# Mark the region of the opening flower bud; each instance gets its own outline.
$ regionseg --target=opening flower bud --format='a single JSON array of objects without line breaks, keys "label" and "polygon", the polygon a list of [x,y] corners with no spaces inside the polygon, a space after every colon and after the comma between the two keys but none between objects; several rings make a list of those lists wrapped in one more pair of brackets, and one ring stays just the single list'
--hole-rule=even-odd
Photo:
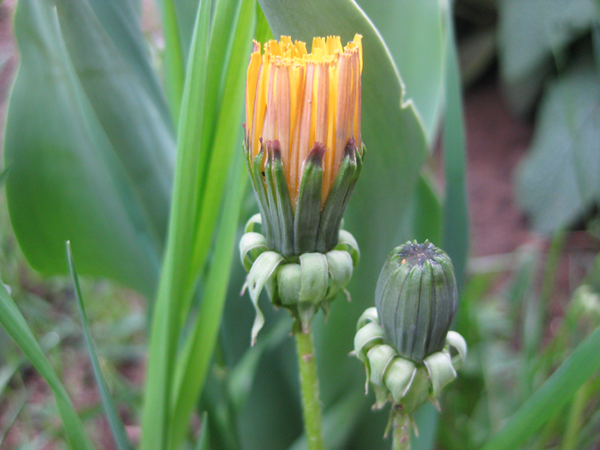
[{"label": "opening flower bud", "polygon": [[307,52],[305,44],[283,36],[279,42],[273,40],[266,43],[262,54],[260,44],[255,42],[247,73],[246,101],[245,149],[252,182],[258,201],[268,247],[286,257],[313,252],[326,253],[337,245],[341,219],[361,169],[364,151],[360,132],[361,120],[361,88],[362,54],[361,36],[357,35],[343,48],[339,37],[314,38],[311,53]]},{"label": "opening flower bud", "polygon": [[394,346],[400,356],[421,364],[427,356],[440,351],[445,347],[446,337],[457,308],[457,289],[453,266],[449,256],[428,241],[422,244],[412,241],[398,247],[390,254],[381,272],[376,289],[375,303],[383,328],[386,343]]}]

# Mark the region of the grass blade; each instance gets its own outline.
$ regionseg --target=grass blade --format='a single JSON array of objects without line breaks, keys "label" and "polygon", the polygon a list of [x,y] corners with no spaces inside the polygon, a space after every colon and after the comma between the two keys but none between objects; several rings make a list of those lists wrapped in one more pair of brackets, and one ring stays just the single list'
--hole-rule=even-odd
[{"label": "grass blade", "polygon": [[89,327],[89,323],[87,318],[75,265],[71,249],[71,245],[68,240],[66,244],[68,261],[78,307],[81,316],[81,320],[87,347],[93,369],[95,379],[101,396],[102,404],[110,426],[114,440],[119,450],[132,450],[133,447],[129,439],[122,421],[111,396],[109,388],[103,375],[99,360],[97,355]]},{"label": "grass blade", "polygon": [[92,450],[93,448],[84,430],[83,425],[64,387],[55,373],[14,301],[10,296],[2,283],[0,283],[0,323],[47,382],[52,390],[62,419],[69,445],[72,450]]},{"label": "grass blade", "polygon": [[184,89],[185,71],[185,62],[177,18],[176,9],[174,0],[163,0],[160,2],[165,44],[165,89],[170,109],[174,124],[178,124],[179,120]]},{"label": "grass blade", "polygon": [[600,367],[600,356],[597,351],[600,346],[600,327],[597,327],[584,341],[579,344],[568,358],[554,373],[524,404],[509,420],[505,426],[486,444],[483,450],[512,450],[523,444],[539,430],[541,426],[570,401],[578,390]]},{"label": "grass blade", "polygon": [[208,275],[202,302],[177,364],[173,394],[173,407],[171,411],[172,426],[169,448],[178,449],[189,425],[188,419],[196,404],[207,374],[216,342],[227,291],[236,240],[236,233],[239,220],[241,203],[246,185],[246,169],[242,158],[236,158],[230,178],[231,182],[223,209],[213,258]]},{"label": "grass blade", "polygon": [[192,294],[196,281],[189,276],[192,257],[192,245],[195,233],[193,227],[195,211],[199,202],[196,191],[200,153],[212,151],[201,147],[202,114],[207,87],[206,80],[211,0],[202,0],[199,5],[190,53],[178,135],[178,147],[172,204],[171,208],[167,246],[160,279],[157,299],[153,316],[144,407],[142,418],[142,438],[141,449],[146,450],[166,450],[170,426],[171,384],[173,379],[178,340],[180,335],[181,302]]},{"label": "grass blade", "polygon": [[202,427],[202,434],[197,443],[196,450],[210,450],[210,437],[208,419],[208,415],[205,411],[202,415],[202,421],[201,419]]}]

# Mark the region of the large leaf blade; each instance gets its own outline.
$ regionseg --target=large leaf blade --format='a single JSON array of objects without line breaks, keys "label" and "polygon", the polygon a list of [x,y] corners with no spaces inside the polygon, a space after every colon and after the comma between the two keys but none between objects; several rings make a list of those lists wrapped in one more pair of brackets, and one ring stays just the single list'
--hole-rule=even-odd
[{"label": "large leaf blade", "polygon": [[122,53],[112,40],[109,33],[114,33],[120,29],[114,25],[106,31],[86,1],[74,2],[68,0],[56,0],[62,34],[69,52],[69,56],[83,89],[115,151],[118,159],[126,172],[134,181],[132,188],[148,221],[148,227],[152,233],[151,237],[157,253],[161,254],[167,225],[175,156],[175,143],[169,117],[165,118],[156,98],[148,93],[147,85],[151,82],[140,76],[141,69],[135,68],[142,63],[125,59],[133,52]]},{"label": "large leaf blade", "polygon": [[26,0],[19,3],[15,19],[17,36],[21,50],[21,64],[12,93],[7,122],[5,149],[5,162],[12,165],[6,188],[11,220],[21,247],[33,267],[46,274],[66,273],[67,267],[63,246],[68,238],[78,245],[76,255],[81,262],[80,269],[84,273],[111,277],[148,295],[153,292],[159,262],[150,227],[129,179],[77,79],[61,36],[55,10],[49,3]]},{"label": "large leaf blade", "polygon": [[378,0],[359,0],[358,3],[373,22],[382,36],[399,71],[406,88],[405,98],[412,99],[423,122],[430,147],[436,137],[438,127],[444,104],[445,43],[446,39],[445,14],[448,9],[447,0],[382,2]]}]

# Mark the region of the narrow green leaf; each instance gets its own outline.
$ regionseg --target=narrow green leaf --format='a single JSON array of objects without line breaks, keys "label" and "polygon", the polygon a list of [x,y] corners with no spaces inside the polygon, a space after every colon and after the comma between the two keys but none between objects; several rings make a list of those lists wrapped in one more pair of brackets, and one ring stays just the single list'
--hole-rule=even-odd
[{"label": "narrow green leaf", "polygon": [[66,391],[45,356],[43,351],[39,345],[14,301],[8,293],[4,285],[0,281],[0,323],[47,382],[52,390],[62,420],[69,445],[72,450],[90,450],[94,449],[86,434],[81,421]]},{"label": "narrow green leaf", "polygon": [[206,77],[210,16],[210,0],[203,0],[198,10],[187,73],[178,134],[178,149],[167,245],[160,279],[157,299],[153,316],[145,400],[142,418],[142,438],[141,449],[146,450],[162,450],[166,448],[171,426],[169,409],[171,404],[171,384],[173,379],[178,340],[180,333],[180,305],[183,298],[191,296],[194,288],[194,281],[189,279],[189,270],[192,258],[193,220],[199,200],[195,195],[199,154],[211,150],[200,147],[203,105],[206,91]]},{"label": "narrow green leaf", "polygon": [[202,433],[197,443],[196,450],[210,450],[210,435],[209,428],[208,415],[205,411],[202,415],[201,424],[202,422]]},{"label": "narrow green leaf", "polygon": [[110,426],[114,440],[119,450],[132,450],[133,448],[127,434],[123,423],[112,398],[107,384],[102,371],[92,338],[81,292],[80,286],[72,253],[70,242],[67,241],[66,246],[67,252],[67,256],[76,298],[88,351],[92,365],[95,379],[101,396],[102,404]]},{"label": "narrow green leaf", "polygon": [[5,439],[8,433],[11,429],[19,415],[27,403],[29,399],[29,394],[25,394],[20,396],[16,404],[12,406],[12,408],[3,412],[3,429],[0,433],[0,447],[2,447]]},{"label": "narrow green leaf", "polygon": [[600,367],[600,356],[597,351],[600,346],[600,327],[598,327],[582,342],[576,347],[568,358],[554,373],[524,404],[508,421],[504,427],[484,446],[482,450],[512,450],[523,444],[538,431],[540,427],[571,400],[577,391]]},{"label": "narrow green leaf", "polygon": [[445,81],[446,109],[443,128],[444,168],[446,184],[443,210],[442,247],[452,259],[459,291],[461,293],[466,268],[468,252],[468,216],[465,179],[466,151],[465,136],[463,118],[462,93],[455,38],[451,10],[448,10],[446,16],[447,35],[446,44],[446,77]]},{"label": "narrow green leaf", "polygon": [[[171,416],[171,423],[169,448],[175,449],[179,448],[189,426],[189,418],[196,404],[204,383],[216,343],[229,281],[229,276],[232,264],[242,201],[246,186],[245,163],[242,158],[237,158],[230,172],[230,183],[225,199],[213,255],[206,281],[202,302],[177,363],[173,388]],[[246,2],[252,6],[252,1]]]},{"label": "narrow green leaf", "polygon": [[[245,90],[246,70],[239,70],[246,67],[256,20],[254,2],[247,0],[237,1],[238,8],[234,15],[234,19],[223,25],[232,32],[228,46],[229,55],[222,70],[223,84],[223,93],[219,101],[219,107],[210,112],[205,110],[209,117],[213,116],[218,120],[211,126],[215,129],[214,139],[210,145],[212,150],[203,180],[203,189],[200,198],[202,199],[201,206],[197,209],[196,220],[197,233],[191,270],[192,274],[196,273],[205,263],[212,240],[222,196],[218,194],[223,192],[227,181],[228,169],[233,158],[243,159],[240,149],[243,138],[241,125],[244,104],[243,100]],[[211,39],[211,51],[215,41],[214,35]],[[185,314],[185,306],[181,313]]]},{"label": "narrow green leaf", "polygon": [[175,4],[174,0],[163,0],[159,2],[161,11],[165,44],[164,64],[165,66],[165,88],[167,97],[174,123],[178,124],[181,110],[182,112],[182,100],[184,92],[184,86],[186,70],[185,66],[185,62]]}]

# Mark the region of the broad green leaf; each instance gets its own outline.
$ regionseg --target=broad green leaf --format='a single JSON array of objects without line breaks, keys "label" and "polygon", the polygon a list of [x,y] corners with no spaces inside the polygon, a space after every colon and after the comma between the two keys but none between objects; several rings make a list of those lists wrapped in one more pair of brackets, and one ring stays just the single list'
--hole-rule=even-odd
[{"label": "broad green leaf", "polygon": [[598,353],[600,346],[600,326],[575,348],[567,359],[554,373],[520,408],[508,421],[504,427],[484,446],[482,450],[512,450],[522,445],[569,402],[580,387],[596,372],[600,369],[600,357]]},{"label": "broad green leaf", "polygon": [[462,290],[469,251],[469,242],[468,211],[466,195],[466,149],[462,99],[462,93],[458,63],[458,57],[451,11],[447,11],[446,18],[447,37],[446,42],[446,58],[445,83],[446,109],[444,117],[443,134],[445,189],[443,212],[442,247],[451,257],[455,272],[459,294]]},{"label": "broad green leaf", "polygon": [[149,95],[144,78],[140,76],[140,69],[136,70],[136,60],[128,60],[129,54],[122,55],[120,49],[112,41],[109,33],[115,33],[124,27],[113,26],[105,30],[86,1],[72,2],[68,0],[56,0],[61,29],[71,60],[85,93],[114,149],[119,160],[126,172],[134,181],[131,185],[147,219],[148,227],[152,232],[151,240],[157,254],[161,254],[167,226],[175,156],[175,144],[169,118],[164,116],[161,106],[153,96]]},{"label": "broad green leaf", "polygon": [[449,8],[447,0],[416,1],[412,0],[391,1],[371,0],[357,0],[358,3],[372,21],[384,40],[399,71],[406,88],[405,99],[412,99],[425,128],[429,146],[433,148],[444,103],[444,81],[446,46],[445,16]]},{"label": "broad green leaf", "polygon": [[436,245],[440,244],[440,249],[442,240],[441,236],[442,230],[442,210],[440,200],[436,190],[432,176],[426,173],[422,173],[417,182],[414,195],[411,200],[410,213],[412,216],[412,222],[411,239],[415,239],[419,242],[423,242],[427,239]]},{"label": "broad green leaf", "polygon": [[42,349],[38,343],[14,301],[8,293],[3,283],[0,282],[0,324],[19,346],[25,355],[48,383],[53,393],[62,420],[69,445],[72,450],[91,450],[94,449],[86,434],[81,421],[63,385],[46,358]]},{"label": "broad green leaf", "polygon": [[557,80],[550,84],[540,106],[536,123],[536,130],[530,150],[519,166],[517,174],[517,199],[529,216],[535,230],[545,233],[549,233],[569,225],[581,215],[589,207],[600,199],[600,153],[597,148],[600,137],[600,108],[600,94],[599,73],[590,60],[584,60],[576,63]]},{"label": "broad green leaf", "polygon": [[80,286],[72,253],[70,242],[66,243],[68,260],[77,303],[80,314],[85,339],[95,378],[101,398],[103,407],[110,426],[113,438],[119,450],[131,450],[133,447],[128,437],[123,423],[112,398],[107,384],[102,371],[92,338],[81,292]]},{"label": "broad green leaf", "polygon": [[[156,72],[151,64],[149,50],[146,44],[146,39],[141,29],[140,8],[139,0],[124,1],[120,0],[87,0],[92,8],[97,18],[123,59],[128,62],[130,68],[136,74],[140,84],[152,99],[164,122],[171,125],[171,118],[163,89],[161,85]],[[166,149],[158,149],[163,151]]]},{"label": "broad green leaf", "polygon": [[36,0],[24,0],[18,4],[15,20],[15,28],[21,52],[21,64],[12,93],[8,114],[5,145],[5,162],[12,165],[6,184],[8,204],[12,223],[21,247],[33,267],[45,274],[66,273],[67,267],[63,246],[67,238],[73,242],[82,273],[111,277],[150,296],[154,290],[159,262],[153,226],[138,199],[134,184],[88,100],[73,68],[60,30],[56,9],[49,3]]},{"label": "broad green leaf", "polygon": [[567,45],[587,31],[598,18],[600,13],[600,8],[595,0],[571,0],[567,2],[560,0],[504,0],[499,3],[499,20],[498,35],[500,74],[506,86],[505,93],[510,106],[518,113],[525,113],[530,110],[540,93],[545,76],[549,74],[552,68],[552,57],[558,57],[565,49]]}]

